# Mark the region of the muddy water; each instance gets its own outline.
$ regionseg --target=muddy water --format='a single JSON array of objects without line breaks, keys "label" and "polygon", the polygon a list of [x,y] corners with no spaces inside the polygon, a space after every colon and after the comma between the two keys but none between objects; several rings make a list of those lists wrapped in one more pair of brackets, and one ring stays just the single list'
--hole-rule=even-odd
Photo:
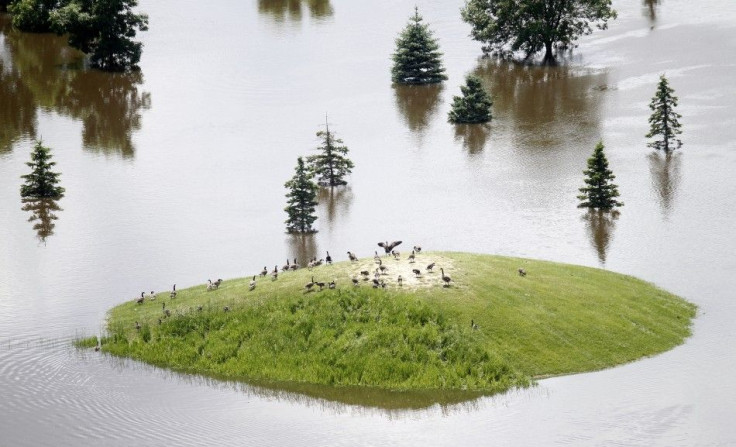
[{"label": "muddy water", "polygon": [[[420,1],[417,5],[439,37],[450,79],[440,88],[393,88],[388,75],[393,42],[416,2],[259,1],[255,2],[141,2],[151,21],[139,74],[111,75],[85,70],[81,57],[53,36],[14,33],[3,17],[0,42],[0,445],[289,445],[421,445],[727,445],[736,443],[736,407],[734,303],[735,271],[736,124],[732,86],[736,68],[736,3],[716,0],[697,6],[683,0],[615,3],[620,18],[608,30],[583,39],[577,51],[558,68],[527,68],[484,61],[457,12],[462,2]],[[390,396],[362,391],[244,385],[188,376],[69,348],[72,337],[100,332],[106,309],[143,291],[193,285],[212,277],[240,277],[289,258],[353,251],[368,257],[384,239],[400,239],[432,249],[461,250],[533,257],[596,266],[639,276],[692,300],[701,307],[692,338],[683,346],[659,356],[600,372],[543,380],[535,388],[469,400],[455,396]],[[349,146],[356,166],[349,188],[321,194],[317,235],[299,239],[283,234],[284,181],[291,175],[297,157],[311,151],[326,114],[336,134]],[[617,219],[586,215],[574,207],[585,161],[598,141],[604,141],[625,205]],[[660,73],[666,72],[681,101],[683,151],[667,159],[646,149],[648,102]],[[35,138],[52,147],[68,194],[57,203],[21,203],[17,189]],[[452,127],[445,122],[448,108],[467,72],[480,75],[494,96],[494,121],[486,128]]]}]

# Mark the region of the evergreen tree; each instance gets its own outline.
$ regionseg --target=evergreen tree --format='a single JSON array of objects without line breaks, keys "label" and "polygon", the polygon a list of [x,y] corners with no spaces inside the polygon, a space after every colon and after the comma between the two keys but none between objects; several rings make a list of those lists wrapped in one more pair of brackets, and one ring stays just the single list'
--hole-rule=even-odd
[{"label": "evergreen tree", "polygon": [[582,194],[577,197],[582,202],[577,206],[580,208],[589,208],[603,210],[608,210],[625,205],[621,202],[614,199],[619,196],[616,184],[611,183],[615,178],[611,170],[608,169],[608,162],[605,156],[603,143],[599,142],[596,146],[592,156],[587,160],[588,169],[582,172],[586,175],[585,181],[587,186],[578,189]]},{"label": "evergreen tree", "polygon": [[491,120],[491,111],[492,101],[489,94],[485,91],[479,78],[470,74],[466,79],[466,85],[461,87],[462,96],[455,96],[453,99],[452,109],[449,113],[449,122],[458,124],[459,123],[475,124],[487,122]]},{"label": "evergreen tree", "polygon": [[653,111],[649,119],[650,126],[650,130],[646,137],[649,138],[660,138],[647,144],[657,150],[663,150],[667,153],[671,150],[681,147],[682,143],[676,136],[682,133],[681,126],[678,120],[682,116],[674,111],[675,108],[678,104],[678,98],[673,95],[674,91],[668,84],[666,77],[662,75],[655,95],[652,99],[649,107]]},{"label": "evergreen tree", "polygon": [[51,160],[50,148],[44,147],[40,141],[38,141],[31,155],[31,161],[26,163],[33,171],[29,174],[20,176],[25,180],[25,184],[21,185],[21,196],[25,198],[49,198],[58,199],[63,197],[65,188],[56,185],[59,183],[59,173],[52,172],[51,169],[56,163]]},{"label": "evergreen tree", "polygon": [[423,19],[418,12],[418,8],[415,7],[415,14],[396,40],[396,51],[392,56],[394,63],[392,70],[392,82],[403,84],[423,84],[438,83],[447,79],[441,59],[442,54],[439,50],[437,40],[432,37],[432,33],[428,25],[420,23]]},{"label": "evergreen tree", "polygon": [[317,136],[322,139],[322,145],[317,148],[319,154],[307,157],[307,161],[312,172],[317,176],[319,185],[332,187],[347,184],[343,177],[350,174],[354,165],[352,161],[347,158],[348,148],[343,145],[343,141],[337,138],[329,130],[328,124],[326,122],[326,131],[317,132]]},{"label": "evergreen tree", "polygon": [[311,233],[317,231],[312,228],[313,222],[317,219],[314,215],[316,204],[317,206],[316,197],[318,187],[312,181],[311,173],[306,168],[303,158],[299,157],[294,177],[285,183],[285,187],[290,191],[286,194],[287,200],[287,206],[285,209],[289,218],[285,221],[288,232]]}]

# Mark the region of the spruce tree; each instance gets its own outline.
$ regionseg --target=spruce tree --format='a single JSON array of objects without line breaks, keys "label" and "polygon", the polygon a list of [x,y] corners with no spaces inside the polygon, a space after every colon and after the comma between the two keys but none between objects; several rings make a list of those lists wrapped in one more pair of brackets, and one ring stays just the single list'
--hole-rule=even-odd
[{"label": "spruce tree", "polygon": [[307,157],[307,161],[312,172],[317,176],[318,184],[322,186],[332,186],[346,185],[345,176],[351,173],[354,164],[351,160],[347,158],[348,148],[344,145],[342,140],[337,138],[329,130],[329,126],[326,122],[326,130],[318,132],[317,136],[322,139],[322,143],[317,149],[321,153]]},{"label": "spruce tree", "polygon": [[33,171],[29,174],[20,176],[25,180],[25,184],[21,185],[21,196],[25,198],[47,198],[58,199],[63,197],[65,189],[58,185],[60,174],[50,170],[56,163],[51,160],[50,148],[44,147],[40,141],[37,141],[36,145],[31,155],[31,161],[26,163]]},{"label": "spruce tree", "polygon": [[474,124],[487,122],[491,120],[491,111],[492,101],[489,94],[485,91],[479,78],[470,74],[466,79],[466,85],[461,87],[462,96],[454,96],[452,107],[448,118],[449,122],[457,124],[463,123],[470,124]]},{"label": "spruce tree", "polygon": [[657,150],[663,150],[666,152],[681,147],[682,143],[676,136],[682,133],[681,126],[678,120],[682,116],[674,111],[675,108],[678,104],[678,98],[674,95],[674,91],[668,84],[666,77],[662,75],[655,95],[652,99],[649,107],[653,111],[649,119],[650,126],[650,130],[646,138],[659,138],[647,145]]},{"label": "spruce tree", "polygon": [[585,181],[586,186],[579,189],[582,194],[577,197],[582,202],[577,206],[580,208],[589,208],[603,210],[608,210],[625,205],[621,202],[614,199],[620,195],[616,185],[611,182],[616,178],[608,167],[608,162],[605,156],[603,143],[599,142],[596,146],[592,156],[587,160],[588,169],[582,172],[586,175]]},{"label": "spruce tree", "polygon": [[312,177],[305,165],[303,158],[299,157],[294,177],[285,183],[285,187],[289,189],[286,195],[287,199],[287,206],[285,209],[289,218],[285,221],[288,233],[311,233],[317,231],[312,228],[312,224],[317,219],[315,215],[316,197],[318,187],[312,181]]},{"label": "spruce tree", "polygon": [[415,7],[415,14],[396,40],[396,51],[392,56],[394,63],[392,70],[392,81],[401,84],[423,84],[438,83],[447,79],[441,59],[442,54],[439,50],[439,44],[433,37],[428,25],[421,23],[423,19],[418,12],[418,8]]}]

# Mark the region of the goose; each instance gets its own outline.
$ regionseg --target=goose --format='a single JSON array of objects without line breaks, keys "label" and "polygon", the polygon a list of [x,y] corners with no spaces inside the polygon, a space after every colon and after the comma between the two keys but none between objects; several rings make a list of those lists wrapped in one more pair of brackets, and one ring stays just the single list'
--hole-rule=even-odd
[{"label": "goose", "polygon": [[349,251],[347,253],[351,262],[354,262],[358,260],[358,256],[353,253]]},{"label": "goose", "polygon": [[412,251],[408,258],[410,263],[414,263],[415,261],[415,250],[412,250]]},{"label": "goose", "polygon": [[399,275],[397,279],[398,285],[401,286],[403,285],[403,279],[401,275]]},{"label": "goose", "polygon": [[375,279],[379,279],[380,277],[380,273],[378,269],[376,269],[374,273],[374,277]]},{"label": "goose", "polygon": [[203,311],[203,307],[204,306],[200,305],[198,306],[197,307],[197,311],[199,312]]},{"label": "goose", "polygon": [[141,296],[135,300],[139,304],[143,304],[145,300],[145,292],[141,292]]},{"label": "goose", "polygon": [[433,262],[427,266],[426,269],[427,271],[431,272],[435,265],[435,262]]},{"label": "goose", "polygon": [[307,265],[308,270],[310,270],[311,271],[315,265],[315,262],[311,260],[310,260]]},{"label": "goose", "polygon": [[413,249],[416,253],[420,253],[422,249],[421,246],[414,246]]},{"label": "goose", "polygon": [[329,253],[329,251],[326,251],[327,255],[325,259],[325,262],[328,264],[332,264],[332,259]]},{"label": "goose", "polygon": [[207,287],[207,291],[215,290],[213,289],[215,288],[214,286],[211,280],[212,279],[208,279],[207,281],[208,283]]},{"label": "goose", "polygon": [[97,344],[94,349],[96,351],[94,352],[99,352],[101,348],[101,343],[98,338],[98,340]]},{"label": "goose", "polygon": [[165,312],[164,310],[165,317],[170,317],[171,314],[170,309],[165,309]]},{"label": "goose", "polygon": [[317,282],[314,284],[318,286],[320,291],[324,288],[325,284],[324,282]]},{"label": "goose", "polygon": [[274,281],[278,279],[278,272],[279,271],[275,270],[271,273],[272,280]]},{"label": "goose", "polygon": [[391,253],[395,260],[399,260],[400,258],[400,252],[394,251],[392,249]]},{"label": "goose", "polygon": [[445,284],[445,286],[449,286],[449,285],[452,280],[450,277],[444,274],[444,270],[445,269],[441,268],[442,275],[442,279]]},{"label": "goose", "polygon": [[357,277],[353,277],[352,280],[352,282],[354,286],[358,286],[359,284],[359,279],[358,281]]},{"label": "goose", "polygon": [[374,288],[378,288],[380,284],[380,281],[377,279],[373,279],[372,282],[373,283],[372,287]]},{"label": "goose", "polygon": [[418,269],[413,269],[412,272],[416,275],[414,276],[419,277],[421,275],[421,271]]},{"label": "goose", "polygon": [[256,277],[255,274],[249,284],[249,291],[251,291],[255,289],[256,285]]},{"label": "goose", "polygon": [[402,241],[394,241],[390,243],[387,241],[385,242],[379,242],[378,245],[379,246],[384,248],[386,254],[389,254],[393,249],[394,248],[402,243]]},{"label": "goose", "polygon": [[386,274],[389,268],[383,265],[379,265],[379,267],[378,267],[382,274]]},{"label": "goose", "polygon": [[224,306],[223,309],[224,312],[228,312],[230,310],[229,306]]},{"label": "goose", "polygon": [[141,330],[141,326],[137,320],[135,323],[135,326],[136,330]]},{"label": "goose", "polygon": [[293,265],[292,263],[291,268],[292,270],[296,270],[300,267],[299,264],[297,262],[297,258],[294,258]]},{"label": "goose", "polygon": [[160,325],[162,324],[162,319],[160,318],[159,317],[157,321],[159,326]]},{"label": "goose", "polygon": [[162,302],[162,310],[164,310],[166,306],[166,303],[164,302]]},{"label": "goose", "polygon": [[375,254],[374,259],[375,263],[381,264],[381,259],[377,253],[377,251],[374,251]]},{"label": "goose", "polygon": [[381,280],[380,283],[380,287],[384,289],[385,289],[387,285],[386,284],[384,280]]},{"label": "goose", "polygon": [[290,269],[289,259],[287,258],[286,264],[282,266],[282,272],[287,271]]},{"label": "goose", "polygon": [[311,281],[304,286],[307,291],[311,290],[312,288],[315,284],[313,276],[312,275]]},{"label": "goose", "polygon": [[478,330],[478,325],[475,323],[473,319],[471,319],[471,329],[476,330]]},{"label": "goose", "polygon": [[318,260],[315,258],[313,262],[315,267],[318,266],[322,265],[324,261],[324,259],[322,258]]},{"label": "goose", "polygon": [[176,290],[176,284],[174,284],[170,293],[170,298],[176,298],[177,293]]},{"label": "goose", "polygon": [[215,287],[215,288],[219,288],[219,286],[223,281],[223,280],[218,278],[213,284]]},{"label": "goose", "polygon": [[334,289],[336,288],[336,284],[335,280],[333,280],[328,283],[328,288],[330,289]]},{"label": "goose", "polygon": [[525,269],[521,268],[519,268],[518,271],[519,275],[523,277],[526,276],[527,273]]},{"label": "goose", "polygon": [[266,266],[265,265],[263,269],[260,273],[260,276],[266,276],[268,274],[268,270]]},{"label": "goose", "polygon": [[366,270],[364,270],[360,272],[361,275],[365,277],[365,279],[368,279],[368,277],[370,274],[370,272]]},{"label": "goose", "polygon": [[156,297],[154,291],[151,291],[150,296],[149,294],[149,299],[153,301]]}]

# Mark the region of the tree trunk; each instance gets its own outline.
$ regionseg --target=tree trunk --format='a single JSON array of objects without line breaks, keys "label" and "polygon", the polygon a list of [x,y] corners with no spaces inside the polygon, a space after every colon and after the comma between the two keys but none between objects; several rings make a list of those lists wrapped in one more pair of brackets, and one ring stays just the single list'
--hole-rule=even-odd
[{"label": "tree trunk", "polygon": [[545,42],[545,55],[542,62],[543,65],[556,65],[556,61],[554,56],[552,52],[552,43],[550,40],[549,42]]}]

